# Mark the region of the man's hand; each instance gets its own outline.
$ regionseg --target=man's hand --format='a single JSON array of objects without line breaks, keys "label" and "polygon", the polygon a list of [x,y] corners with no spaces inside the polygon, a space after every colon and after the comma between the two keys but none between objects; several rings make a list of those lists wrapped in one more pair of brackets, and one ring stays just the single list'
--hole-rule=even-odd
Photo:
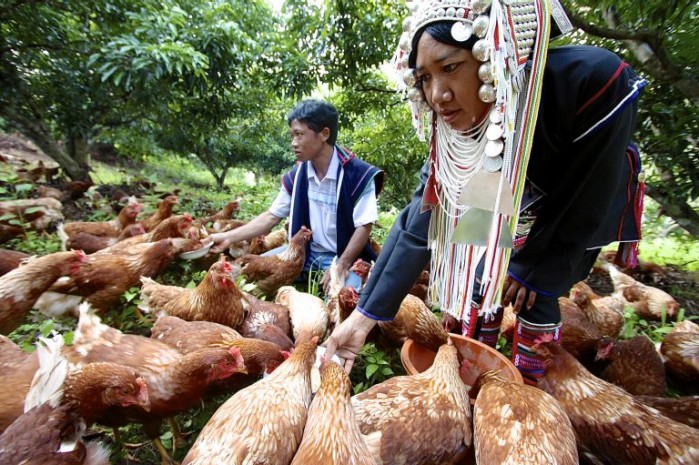
[{"label": "man's hand", "polygon": [[505,281],[503,289],[504,291],[502,302],[503,306],[506,306],[512,303],[514,313],[518,314],[522,309],[522,308],[526,301],[526,310],[530,310],[533,305],[537,296],[536,292],[527,288],[516,280],[512,279],[508,276]]},{"label": "man's hand", "polygon": [[211,242],[214,244],[211,248],[209,253],[216,254],[221,253],[227,250],[231,243],[229,238],[227,232],[223,232],[219,233],[215,233],[208,236],[207,242]]},{"label": "man's hand", "polygon": [[324,356],[329,359],[335,354],[342,359],[345,360],[344,369],[349,374],[356,358],[359,352],[364,344],[369,333],[377,323],[377,321],[370,319],[356,310],[351,313],[349,317],[336,327],[328,339],[324,343],[326,350]]}]

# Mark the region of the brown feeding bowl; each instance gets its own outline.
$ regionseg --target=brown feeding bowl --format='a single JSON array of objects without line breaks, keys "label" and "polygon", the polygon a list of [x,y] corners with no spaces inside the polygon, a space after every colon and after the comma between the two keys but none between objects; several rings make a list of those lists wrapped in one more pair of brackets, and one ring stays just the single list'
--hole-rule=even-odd
[{"label": "brown feeding bowl", "polygon": [[[450,334],[450,338],[457,350],[460,360],[467,359],[471,364],[471,369],[461,374],[462,381],[469,387],[473,385],[478,375],[486,370],[499,370],[502,376],[516,383],[523,384],[523,380],[519,371],[509,359],[493,348],[478,341],[456,334]],[[408,338],[401,349],[401,362],[408,374],[417,374],[423,372],[431,366],[436,355],[434,351],[419,345]],[[475,402],[475,398],[471,398],[471,405]]]}]

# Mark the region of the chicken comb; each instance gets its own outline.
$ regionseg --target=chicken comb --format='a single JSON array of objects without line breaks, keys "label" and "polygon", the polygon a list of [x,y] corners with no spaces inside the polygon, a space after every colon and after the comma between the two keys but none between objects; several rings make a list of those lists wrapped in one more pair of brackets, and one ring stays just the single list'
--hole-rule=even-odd
[{"label": "chicken comb", "polygon": [[232,273],[233,269],[233,267],[229,262],[228,263],[224,254],[220,254],[220,262],[222,267],[222,271],[226,273]]},{"label": "chicken comb", "polygon": [[184,213],[184,220],[188,222],[192,222],[193,220],[192,216],[188,213]]},{"label": "chicken comb", "polygon": [[80,263],[84,263],[86,261],[87,257],[86,253],[83,250],[79,249],[74,249],[72,250],[75,255]]}]

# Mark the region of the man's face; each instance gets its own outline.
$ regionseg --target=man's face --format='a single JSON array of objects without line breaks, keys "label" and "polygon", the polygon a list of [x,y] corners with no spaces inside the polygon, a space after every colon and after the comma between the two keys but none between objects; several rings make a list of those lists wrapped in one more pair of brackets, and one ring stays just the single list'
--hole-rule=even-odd
[{"label": "man's face", "polygon": [[297,161],[311,161],[321,154],[329,135],[329,129],[325,128],[321,131],[317,133],[310,129],[307,124],[294,119],[290,125],[291,147],[296,157]]}]

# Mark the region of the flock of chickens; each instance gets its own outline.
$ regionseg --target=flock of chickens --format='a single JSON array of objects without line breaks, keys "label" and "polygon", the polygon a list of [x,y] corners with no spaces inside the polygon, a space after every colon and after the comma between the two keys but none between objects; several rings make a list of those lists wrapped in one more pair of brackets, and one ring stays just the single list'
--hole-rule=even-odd
[{"label": "flock of chickens", "polygon": [[[140,424],[166,464],[175,463],[160,440],[161,424],[167,418],[173,429],[173,448],[183,442],[173,418],[217,394],[229,396],[199,433],[182,464],[447,464],[468,463],[491,464],[684,464],[699,463],[699,396],[668,397],[668,378],[695,393],[699,388],[699,326],[687,320],[676,325],[657,349],[645,335],[620,341],[625,309],[630,306],[644,320],[675,319],[680,307],[669,294],[636,281],[610,264],[603,265],[616,287],[612,296],[599,296],[581,282],[560,303],[563,321],[561,347],[543,338],[535,349],[546,359],[547,371],[538,388],[515,383],[490,370],[480,374],[472,387],[462,383],[463,373],[472,369],[468,359],[458,352],[426,299],[424,272],[404,301],[395,320],[378,324],[379,336],[399,347],[408,337],[438,353],[431,368],[414,376],[396,376],[353,396],[349,377],[334,361],[321,360],[318,374],[316,347],[356,307],[357,293],[334,274],[326,301],[292,286],[301,272],[311,231],[303,227],[290,241],[287,251],[275,257],[260,254],[287,241],[284,230],[232,246],[227,257],[204,256],[194,262],[208,271],[196,288],[185,288],[158,283],[158,275],[183,253],[199,250],[207,234],[245,224],[232,218],[239,206],[236,200],[212,216],[200,218],[172,213],[178,196],[164,196],[153,214],[142,219],[143,205],[132,197],[112,221],[64,223],[57,228],[66,251],[35,258],[0,248],[0,333],[6,335],[22,324],[33,307],[50,316],[73,315],[78,319],[72,344],[64,344],[59,334],[37,342],[37,352],[27,354],[6,337],[0,335],[0,381],[5,388],[0,400],[0,464],[108,464],[109,452],[102,443],[81,439],[87,426],[95,423],[115,428],[132,423]],[[102,322],[130,287],[140,287],[139,310],[154,316],[150,337],[125,333]],[[500,333],[510,339],[515,316],[507,308]],[[235,277],[257,285],[256,296],[240,289]],[[366,280],[371,265],[359,261],[353,268]]]}]

